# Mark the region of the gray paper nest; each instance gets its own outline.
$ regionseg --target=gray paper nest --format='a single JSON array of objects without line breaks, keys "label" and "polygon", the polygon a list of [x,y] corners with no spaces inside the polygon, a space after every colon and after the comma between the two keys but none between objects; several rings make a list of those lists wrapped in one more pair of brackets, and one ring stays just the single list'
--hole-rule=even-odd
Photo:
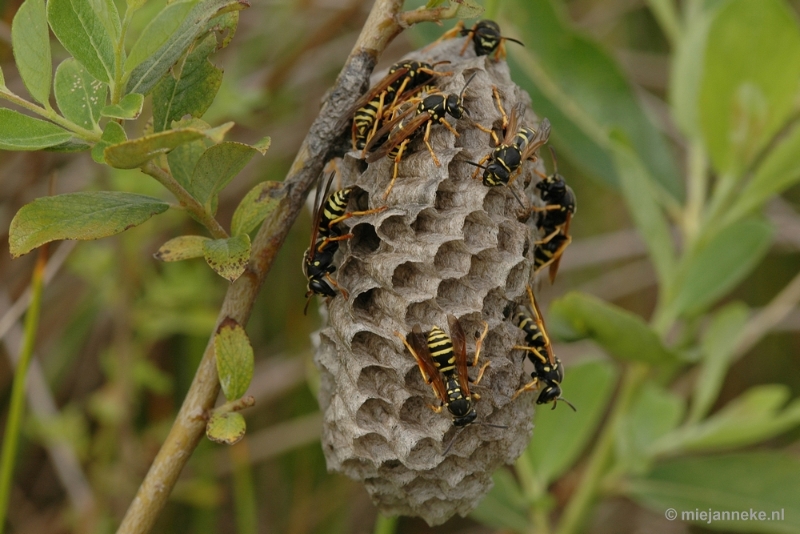
[{"label": "gray paper nest", "polygon": [[[411,143],[413,153],[404,158],[385,212],[347,220],[355,237],[341,244],[335,276],[350,295],[347,301],[340,294],[328,304],[328,323],[321,331],[315,361],[321,373],[319,400],[324,416],[322,442],[329,469],[362,481],[382,514],[420,516],[432,525],[441,524],[456,513],[466,516],[492,487],[491,473],[502,464],[512,463],[522,452],[531,438],[534,394],[526,393],[511,401],[514,392],[530,378],[523,368],[522,353],[510,348],[523,342],[523,334],[511,321],[509,311],[526,302],[525,285],[531,282],[535,233],[534,218],[519,222],[521,207],[505,187],[489,188],[471,177],[475,169],[463,160],[478,161],[493,149],[489,135],[473,127],[468,120],[448,119],[461,135],[457,138],[440,124],[432,127],[431,142],[442,165],[437,168],[420,138]],[[481,383],[472,389],[482,397],[476,403],[479,421],[509,427],[502,429],[473,424],[461,431],[447,457],[441,453],[456,431],[446,409],[437,415],[426,405],[439,403],[430,387],[423,382],[415,361],[393,332],[408,333],[416,323],[426,332],[435,324],[447,330],[447,314],[458,317],[467,335],[468,357],[473,355],[475,337],[486,320],[490,326],[479,361],[492,361]],[[498,88],[507,114],[518,101],[527,109],[523,124],[534,127],[540,122],[530,109],[530,97],[511,81],[507,63],[475,56],[471,46],[460,58],[463,39],[453,39],[407,57],[432,62],[450,60],[436,69],[452,71],[452,76],[436,78],[442,91],[459,93],[472,72],[479,71],[465,93],[465,106],[472,117],[484,126],[499,125],[501,116],[492,98],[492,84]],[[353,153],[348,154],[339,168],[343,186],[355,184],[362,190],[360,209],[379,207],[391,176],[393,163],[386,157],[368,166]],[[533,163],[527,162],[514,186],[519,194],[524,183],[528,198],[540,203],[534,192]],[[473,379],[478,369],[469,368]]]}]

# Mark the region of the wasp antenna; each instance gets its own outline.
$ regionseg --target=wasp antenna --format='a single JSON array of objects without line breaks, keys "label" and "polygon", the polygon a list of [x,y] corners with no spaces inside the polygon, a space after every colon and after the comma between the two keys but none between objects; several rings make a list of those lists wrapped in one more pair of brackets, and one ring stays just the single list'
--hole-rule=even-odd
[{"label": "wasp antenna", "polygon": [[467,88],[473,79],[477,76],[478,72],[479,71],[476,71],[468,78],[460,94],[459,95],[459,100],[463,99],[464,94]]},{"label": "wasp antenna", "polygon": [[511,41],[520,45],[525,46],[522,42],[516,39],[508,37],[502,36],[504,37],[500,37],[504,40]]},{"label": "wasp antenna", "polygon": [[308,295],[307,298],[306,303],[304,307],[304,311],[303,312],[304,316],[307,315],[307,311],[311,300],[311,296],[313,295]]},{"label": "wasp antenna", "polygon": [[438,65],[448,64],[452,63],[448,60],[444,60],[442,61],[441,61],[431,64],[431,67],[434,67]]},{"label": "wasp antenna", "polygon": [[[574,405],[565,399],[561,397],[557,397],[555,401],[561,401],[567,404],[574,412],[578,412]],[[556,402],[553,403],[553,408],[551,409],[555,409]]]},{"label": "wasp antenna", "polygon": [[502,429],[508,429],[509,427],[504,425],[490,424],[491,423],[480,422],[479,424],[483,426],[485,426]]},{"label": "wasp antenna", "polygon": [[449,443],[446,447],[442,454],[442,456],[446,456],[454,444],[457,438],[460,434],[463,429],[460,430],[456,432],[456,433]]},{"label": "wasp antenna", "polygon": [[463,162],[467,163],[474,166],[481,168],[485,170],[486,168],[486,167],[477,163],[467,160],[463,160]]},{"label": "wasp antenna", "polygon": [[557,174],[557,161],[555,148],[552,145],[548,145],[549,150],[550,150],[554,168],[554,174]]},{"label": "wasp antenna", "polygon": [[529,208],[525,206],[520,198],[514,190],[510,187],[507,188],[525,211]]}]

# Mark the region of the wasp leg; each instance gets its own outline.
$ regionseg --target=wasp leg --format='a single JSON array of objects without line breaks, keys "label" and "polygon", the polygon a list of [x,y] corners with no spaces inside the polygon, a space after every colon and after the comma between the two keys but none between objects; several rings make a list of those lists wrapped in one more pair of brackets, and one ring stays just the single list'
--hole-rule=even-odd
[{"label": "wasp leg", "polygon": [[402,159],[402,155],[405,149],[410,141],[410,139],[405,139],[399,146],[397,154],[394,159],[393,173],[392,178],[388,187],[383,196],[383,200],[385,201],[390,193],[392,189],[397,178],[398,172],[399,163]]},{"label": "wasp leg", "polygon": [[473,39],[475,26],[473,26],[473,28],[467,33],[465,41],[463,46],[459,54],[461,57],[464,54],[469,44],[472,40]]},{"label": "wasp leg", "polygon": [[354,237],[354,234],[351,233],[343,235],[334,237],[327,237],[323,239],[317,247],[317,252],[322,252],[327,245],[332,242],[343,241]]},{"label": "wasp leg", "polygon": [[491,154],[488,154],[478,161],[477,165],[472,177],[474,179],[478,179],[481,171],[484,164],[491,159]]},{"label": "wasp leg", "polygon": [[[508,117],[502,105],[501,98],[497,86],[492,85],[492,89],[494,98],[498,109],[501,114],[502,118],[502,128],[504,132],[507,128],[509,123]],[[496,145],[500,143],[496,141]]]},{"label": "wasp leg", "polygon": [[349,293],[342,287],[331,277],[329,273],[326,273],[325,276],[326,280],[334,287],[340,291],[342,295],[345,299],[349,299]]},{"label": "wasp leg", "polygon": [[488,368],[491,363],[491,361],[487,361],[481,368],[476,379],[473,381],[473,385],[478,385],[482,379],[484,375],[486,369]]},{"label": "wasp leg", "polygon": [[463,21],[459,21],[454,28],[444,33],[444,34],[422,50],[423,53],[429,50],[439,43],[445,40],[454,38],[458,36],[464,28],[464,24]]},{"label": "wasp leg", "polygon": [[437,414],[442,412],[443,407],[441,405],[437,406],[435,406],[431,404],[427,404],[428,407]]},{"label": "wasp leg", "polygon": [[537,348],[533,347],[514,345],[511,349],[523,350],[528,351],[534,353],[537,358],[545,364],[547,360],[541,353]]},{"label": "wasp leg", "polygon": [[533,391],[537,389],[538,383],[539,381],[537,377],[534,377],[532,381],[526,384],[521,388],[515,392],[515,393],[512,397],[512,401],[518,397],[521,393],[528,391]]},{"label": "wasp leg", "polygon": [[534,242],[534,244],[539,245],[541,245],[549,243],[552,239],[561,234],[561,228],[559,227],[552,232],[546,236],[542,239]]},{"label": "wasp leg", "polygon": [[362,211],[348,212],[341,216],[332,220],[328,225],[328,229],[333,228],[337,224],[343,221],[353,217],[364,216],[376,213],[379,213],[388,209],[388,206],[383,206],[378,208]]},{"label": "wasp leg", "polygon": [[423,140],[431,155],[436,166],[441,166],[441,165],[429,141],[430,134],[430,130],[432,125],[432,121],[429,121],[426,126],[424,135]]},{"label": "wasp leg", "polygon": [[[572,241],[572,237],[568,236],[564,242],[553,253],[549,260],[543,263],[536,268],[534,272],[534,277],[546,267],[553,265],[557,265],[561,258],[565,250]],[[557,266],[554,271],[551,266],[551,270],[549,276],[551,283],[553,282],[557,273]]]},{"label": "wasp leg", "polygon": [[416,361],[424,382],[429,385],[432,383],[433,379],[428,376],[425,371],[421,363],[420,358],[415,351],[406,340],[406,338],[398,331],[394,331],[394,335],[399,338],[407,349],[412,355]]},{"label": "wasp leg", "polygon": [[488,332],[488,323],[484,321],[483,323],[484,327],[482,333],[476,341],[475,354],[471,366],[476,366],[479,358],[480,352],[482,347],[482,343],[486,336]]}]

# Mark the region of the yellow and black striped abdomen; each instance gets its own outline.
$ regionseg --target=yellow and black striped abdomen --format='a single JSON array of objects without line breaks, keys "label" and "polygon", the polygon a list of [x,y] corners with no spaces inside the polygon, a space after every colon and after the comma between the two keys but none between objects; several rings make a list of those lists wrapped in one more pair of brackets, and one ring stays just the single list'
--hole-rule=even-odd
[{"label": "yellow and black striped abdomen", "polygon": [[319,224],[318,235],[319,238],[325,238],[330,236],[330,223],[335,220],[345,215],[347,206],[353,188],[345,188],[331,193],[323,206]]},{"label": "yellow and black striped abdomen", "polygon": [[546,341],[542,332],[534,318],[525,310],[515,314],[514,321],[525,334],[525,342],[527,346],[536,348],[537,350],[541,350],[545,349]]},{"label": "yellow and black striped abdomen", "polygon": [[433,361],[436,366],[443,375],[448,376],[455,372],[455,356],[451,339],[439,327],[434,326],[428,335],[427,342]]}]

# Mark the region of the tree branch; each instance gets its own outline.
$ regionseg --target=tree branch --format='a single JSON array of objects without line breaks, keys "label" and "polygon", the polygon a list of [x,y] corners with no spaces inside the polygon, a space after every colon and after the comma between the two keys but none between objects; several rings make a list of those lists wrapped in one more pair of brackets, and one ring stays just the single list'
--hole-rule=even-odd
[{"label": "tree branch", "polygon": [[[309,189],[319,176],[341,133],[341,119],[365,88],[378,56],[403,28],[396,18],[402,6],[402,0],[376,0],[363,29],[325,104],[306,137],[284,182],[283,197],[278,207],[263,224],[253,242],[251,259],[246,271],[228,290],[216,324],[229,317],[241,324],[247,324],[255,298],[289,230],[303,207]],[[214,356],[212,337],[207,346],[202,360],[175,422],[128,510],[118,530],[118,534],[142,534],[150,531],[191,453],[201,438],[205,428],[205,412],[213,407],[219,391],[219,385]]]}]

